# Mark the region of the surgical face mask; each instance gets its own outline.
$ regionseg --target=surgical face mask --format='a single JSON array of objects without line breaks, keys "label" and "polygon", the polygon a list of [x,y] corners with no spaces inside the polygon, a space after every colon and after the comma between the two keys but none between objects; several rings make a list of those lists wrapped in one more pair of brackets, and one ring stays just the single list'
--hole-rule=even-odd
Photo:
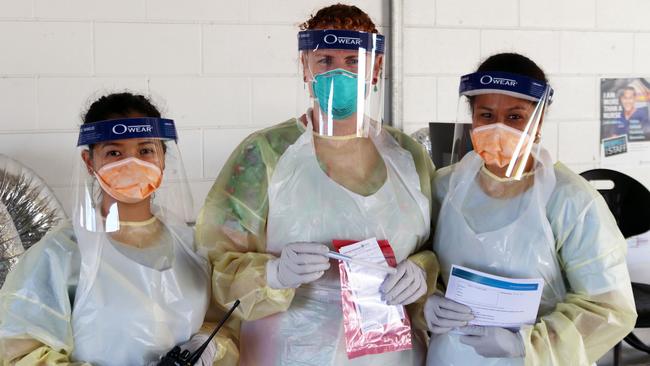
[{"label": "surgical face mask", "polygon": [[357,85],[358,79],[356,74],[343,69],[335,69],[315,76],[312,83],[312,87],[314,94],[318,100],[321,110],[327,114],[331,113],[333,120],[339,120],[344,119],[356,112],[357,106]]},{"label": "surgical face mask", "polygon": [[150,196],[153,192],[159,188],[162,180],[162,172],[160,168],[154,164],[132,157],[108,164],[99,169],[95,174],[102,189],[112,197],[121,202],[128,203],[136,203],[141,201]]},{"label": "surgical face mask", "polygon": [[495,123],[475,128],[471,132],[471,139],[476,153],[480,155],[487,165],[495,165],[502,168],[509,164],[521,139],[524,138],[519,156],[524,153],[523,148],[528,142],[528,136],[524,137],[522,131],[508,126],[502,123]]}]

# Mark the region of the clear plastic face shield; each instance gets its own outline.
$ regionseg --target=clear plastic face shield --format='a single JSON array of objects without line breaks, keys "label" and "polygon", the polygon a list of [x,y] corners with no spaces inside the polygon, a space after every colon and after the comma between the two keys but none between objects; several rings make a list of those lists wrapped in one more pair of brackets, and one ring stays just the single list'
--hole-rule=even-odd
[{"label": "clear plastic face shield", "polygon": [[381,34],[343,30],[310,30],[299,32],[298,37],[302,82],[300,87],[297,116],[305,123],[311,123],[317,133],[324,136],[345,136],[368,137],[371,130],[378,134],[381,127],[383,112],[383,84],[384,38]]},{"label": "clear plastic face shield", "polygon": [[192,200],[179,150],[176,142],[177,136],[173,120],[154,118],[128,118],[102,121],[81,125],[78,143],[78,165],[75,178],[75,205],[73,209],[74,225],[91,232],[115,232],[128,223],[145,221],[154,217],[166,222],[188,223],[192,216]]},{"label": "clear plastic face shield", "polygon": [[524,173],[530,171],[535,163],[535,156],[540,148],[541,126],[546,108],[552,101],[553,91],[546,83],[522,75],[500,72],[476,72],[461,77],[459,92],[458,115],[452,152],[452,159],[460,159],[468,150],[473,149],[485,162],[487,166],[503,172],[505,178],[520,179]]}]

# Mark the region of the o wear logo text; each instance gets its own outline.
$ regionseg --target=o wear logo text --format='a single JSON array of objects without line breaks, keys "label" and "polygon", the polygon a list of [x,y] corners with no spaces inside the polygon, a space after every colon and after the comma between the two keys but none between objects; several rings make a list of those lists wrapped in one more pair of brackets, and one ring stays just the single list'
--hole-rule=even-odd
[{"label": "o wear logo text", "polygon": [[329,45],[334,44],[341,44],[361,46],[361,40],[360,38],[350,37],[338,37],[337,35],[333,34],[328,34],[323,37],[323,41],[327,44]]},{"label": "o wear logo text", "polygon": [[[126,133],[128,129],[127,128],[124,124],[118,124],[113,127],[112,132],[115,134],[122,134]],[[120,128],[121,131],[118,132],[118,128]]]},{"label": "o wear logo text", "polygon": [[336,35],[332,34],[326,34],[323,39],[326,44],[332,44],[337,42],[338,38]]},{"label": "o wear logo text", "polygon": [[484,85],[491,84],[510,86],[515,86],[517,85],[517,81],[512,79],[493,77],[489,75],[485,75],[480,78],[480,83]]},{"label": "o wear logo text", "polygon": [[152,131],[152,127],[149,125],[139,125],[127,126],[123,124],[116,124],[112,129],[112,133],[119,135],[129,132],[130,133],[145,133],[143,132],[149,133]]},{"label": "o wear logo text", "polygon": [[492,77],[489,75],[483,75],[480,80],[481,84],[490,84],[492,81]]}]

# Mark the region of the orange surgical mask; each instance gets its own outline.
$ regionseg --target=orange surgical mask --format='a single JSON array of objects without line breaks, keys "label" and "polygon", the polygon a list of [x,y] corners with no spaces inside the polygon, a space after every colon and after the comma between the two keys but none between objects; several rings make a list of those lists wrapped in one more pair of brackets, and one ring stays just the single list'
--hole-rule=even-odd
[{"label": "orange surgical mask", "polygon": [[118,201],[126,203],[136,203],[142,201],[159,188],[162,180],[162,172],[160,168],[154,164],[133,157],[129,157],[106,165],[99,169],[95,174],[103,190]]},{"label": "orange surgical mask", "polygon": [[[522,138],[523,134],[520,130],[510,127],[502,123],[495,123],[474,128],[471,132],[471,139],[475,150],[481,157],[487,165],[495,165],[502,168],[509,164],[515,152],[516,147]],[[526,136],[523,142],[521,151],[519,155],[524,152],[524,148],[528,142],[528,137]]]}]

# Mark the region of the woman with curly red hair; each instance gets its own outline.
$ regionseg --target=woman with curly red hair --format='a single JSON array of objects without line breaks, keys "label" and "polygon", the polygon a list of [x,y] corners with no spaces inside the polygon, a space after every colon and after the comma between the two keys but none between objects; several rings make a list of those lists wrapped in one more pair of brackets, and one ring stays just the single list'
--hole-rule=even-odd
[{"label": "woman with curly red hair", "polygon": [[[318,365],[423,364],[426,351],[425,330],[422,307],[426,295],[432,293],[437,271],[437,262],[428,245],[431,222],[431,186],[435,168],[422,146],[398,130],[382,126],[383,106],[382,72],[384,64],[384,39],[369,16],[355,6],[336,4],[322,9],[301,25],[298,40],[304,101],[296,118],[252,134],[238,146],[224,166],[209,194],[197,221],[197,241],[209,253],[213,267],[213,292],[215,301],[225,309],[240,298],[241,304],[236,313],[241,320],[241,365]],[[396,273],[386,276],[379,289],[384,305],[406,306],[413,331],[407,332],[413,348],[399,352],[372,351],[361,357],[349,360],[344,333],[339,267],[327,257],[336,240],[361,241],[372,238],[389,242],[396,261]]]}]

